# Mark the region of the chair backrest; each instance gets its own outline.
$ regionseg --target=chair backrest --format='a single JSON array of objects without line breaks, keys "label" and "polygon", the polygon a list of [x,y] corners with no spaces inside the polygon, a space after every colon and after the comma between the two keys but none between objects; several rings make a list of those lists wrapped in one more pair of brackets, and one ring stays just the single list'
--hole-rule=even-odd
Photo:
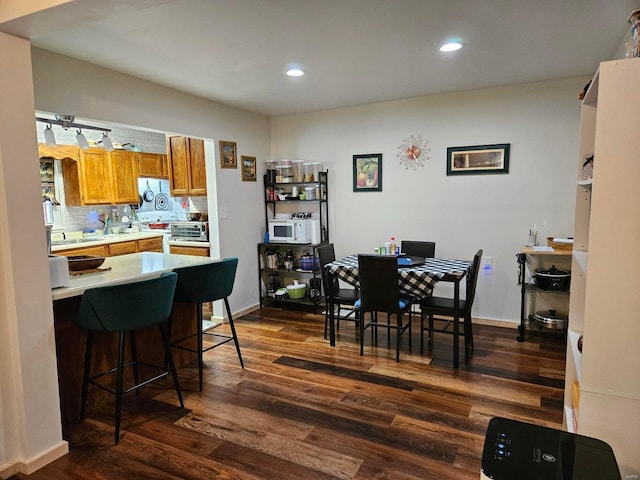
[{"label": "chair backrest", "polygon": [[360,288],[361,310],[366,311],[397,312],[399,308],[399,277],[397,259],[395,256],[391,256],[367,254],[358,254],[358,265]]},{"label": "chair backrest", "polygon": [[422,241],[402,240],[401,243],[401,252],[409,256],[415,256],[427,258],[435,258],[435,251],[436,243],[428,241]]},{"label": "chair backrest", "polygon": [[479,249],[476,253],[474,257],[473,262],[467,277],[466,292],[466,311],[470,312],[474,301],[477,282],[479,274],[482,255],[483,255],[483,250]]},{"label": "chair backrest", "polygon": [[176,288],[175,299],[178,302],[191,303],[202,303],[227,298],[232,293],[238,264],[238,258],[232,257],[223,259],[223,260],[202,265],[181,268],[173,270],[178,274],[178,280]]},{"label": "chair backrest", "polygon": [[178,277],[176,273],[168,272],[157,278],[131,283],[87,289],[82,297],[78,315],[75,321],[78,326],[89,330],[114,332],[135,330],[148,327],[165,321],[170,316]]},{"label": "chair backrest", "polygon": [[334,243],[329,243],[316,248],[320,265],[323,288],[326,296],[331,298],[338,287],[338,282],[336,279],[330,278],[325,268],[326,264],[333,262],[335,259]]}]

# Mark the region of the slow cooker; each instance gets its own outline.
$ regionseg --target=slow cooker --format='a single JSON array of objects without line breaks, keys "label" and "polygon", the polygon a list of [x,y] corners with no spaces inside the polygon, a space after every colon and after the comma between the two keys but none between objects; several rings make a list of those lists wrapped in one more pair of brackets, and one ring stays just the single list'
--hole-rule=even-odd
[{"label": "slow cooker", "polygon": [[548,310],[538,311],[531,317],[540,327],[550,329],[566,329],[568,326],[568,316],[564,314],[560,313],[553,309]]},{"label": "slow cooker", "polygon": [[534,270],[536,273],[534,277],[535,284],[539,287],[546,290],[568,290],[570,286],[571,276],[571,272],[568,270],[557,269],[554,264],[549,268],[542,268]]}]

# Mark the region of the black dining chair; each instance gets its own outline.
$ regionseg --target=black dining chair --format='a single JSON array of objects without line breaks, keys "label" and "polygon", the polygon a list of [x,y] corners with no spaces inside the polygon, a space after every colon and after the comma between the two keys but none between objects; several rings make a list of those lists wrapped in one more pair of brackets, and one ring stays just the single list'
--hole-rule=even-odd
[{"label": "black dining chair", "polygon": [[[424,331],[428,330],[428,339],[430,343],[434,332],[437,331],[443,333],[453,334],[454,332],[449,329],[453,322],[452,317],[454,317],[454,299],[447,297],[430,296],[423,299],[420,304],[421,324],[421,354],[424,354]],[[460,300],[458,313],[461,320],[462,318],[462,329],[460,329],[459,334],[464,336],[465,348],[465,361],[468,362],[469,354],[473,352],[473,336],[471,312],[475,296],[477,282],[483,250],[479,249],[474,257],[473,262],[467,275],[465,298]],[[436,321],[440,323],[444,322],[443,326],[437,330],[433,329]],[[425,318],[428,318],[428,323],[426,329],[424,324]]]},{"label": "black dining chair", "polygon": [[[199,390],[202,391],[203,385],[203,353],[231,341],[234,342],[241,367],[245,368],[228,299],[233,290],[238,262],[238,258],[230,257],[219,261],[201,265],[181,268],[174,270],[178,275],[175,297],[176,302],[197,304],[196,333],[172,341],[171,346],[180,349],[197,354],[198,360],[199,384]],[[206,302],[212,302],[223,299],[226,310],[231,336],[217,331],[215,326],[210,330],[204,331],[202,306]],[[192,337],[197,337],[197,345],[195,349],[189,346],[188,342]],[[205,338],[211,342],[206,345],[204,343]]]},{"label": "black dining chair", "polygon": [[[84,420],[89,384],[94,385],[115,395],[115,444],[119,444],[120,434],[120,424],[123,395],[135,391],[139,394],[139,389],[143,386],[171,374],[181,408],[185,408],[170,347],[165,324],[171,313],[177,279],[177,274],[169,272],[157,278],[133,283],[87,289],[83,294],[75,323],[87,331],[80,418]],[[118,355],[117,366],[100,373],[92,374],[91,370],[94,334],[103,332],[118,333]],[[138,360],[135,338],[135,331],[157,325],[160,331],[165,361],[163,367]],[[124,389],[124,371],[131,366],[133,372],[133,385]],[[125,339],[128,333],[130,340],[130,361],[125,364]],[[146,379],[140,380],[138,368],[139,364],[148,368],[144,371],[149,372]],[[112,374],[116,375],[115,388],[105,380]]]},{"label": "black dining chair", "polygon": [[[358,289],[350,288],[340,288],[338,279],[331,277],[325,269],[326,265],[336,260],[333,242],[318,247],[316,250],[318,255],[320,265],[322,282],[326,300],[324,335],[325,340],[327,337],[328,324],[330,319],[330,312],[334,312],[334,317],[336,321],[336,328],[339,328],[341,318],[342,319],[356,322],[356,327],[359,320],[358,311],[353,307],[359,297]],[[352,307],[351,311],[346,315],[342,315],[341,305],[348,305]],[[335,314],[337,308],[338,314]]]},{"label": "black dining chair", "polygon": [[[360,355],[363,356],[364,340],[364,331],[368,328],[372,328],[372,342],[374,335],[377,343],[377,327],[387,328],[389,334],[392,329],[396,329],[396,362],[399,362],[399,357],[401,336],[404,331],[409,330],[409,346],[411,346],[411,298],[400,294],[399,287],[399,278],[397,258],[393,256],[358,254],[358,266],[360,286],[360,298],[354,306],[360,311]],[[388,320],[387,324],[378,324],[378,312],[383,312],[387,314]],[[391,315],[396,315],[396,324],[391,323]],[[366,312],[371,316],[369,322],[365,322]],[[408,322],[403,322],[405,313],[408,313]]]},{"label": "black dining chair", "polygon": [[435,258],[435,252],[436,242],[424,241],[403,240],[401,243],[401,253],[410,256],[414,256],[428,258]]}]

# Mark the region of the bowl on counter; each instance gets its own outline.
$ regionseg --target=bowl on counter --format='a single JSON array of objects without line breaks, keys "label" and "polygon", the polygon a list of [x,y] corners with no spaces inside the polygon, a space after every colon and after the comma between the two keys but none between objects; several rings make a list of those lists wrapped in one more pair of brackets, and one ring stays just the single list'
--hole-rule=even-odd
[{"label": "bowl on counter", "polygon": [[105,260],[105,257],[99,256],[77,255],[79,256],[67,256],[68,262],[69,271],[75,271],[92,270],[97,268],[103,264]]}]

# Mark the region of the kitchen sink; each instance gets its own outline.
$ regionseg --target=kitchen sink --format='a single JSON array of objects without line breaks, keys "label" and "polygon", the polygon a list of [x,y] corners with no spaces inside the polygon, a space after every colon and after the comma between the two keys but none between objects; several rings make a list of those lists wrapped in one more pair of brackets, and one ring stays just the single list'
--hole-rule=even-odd
[{"label": "kitchen sink", "polygon": [[54,246],[68,245],[84,243],[89,242],[96,241],[101,239],[101,237],[92,237],[90,238],[77,238],[73,239],[55,240],[51,241],[51,245]]}]

